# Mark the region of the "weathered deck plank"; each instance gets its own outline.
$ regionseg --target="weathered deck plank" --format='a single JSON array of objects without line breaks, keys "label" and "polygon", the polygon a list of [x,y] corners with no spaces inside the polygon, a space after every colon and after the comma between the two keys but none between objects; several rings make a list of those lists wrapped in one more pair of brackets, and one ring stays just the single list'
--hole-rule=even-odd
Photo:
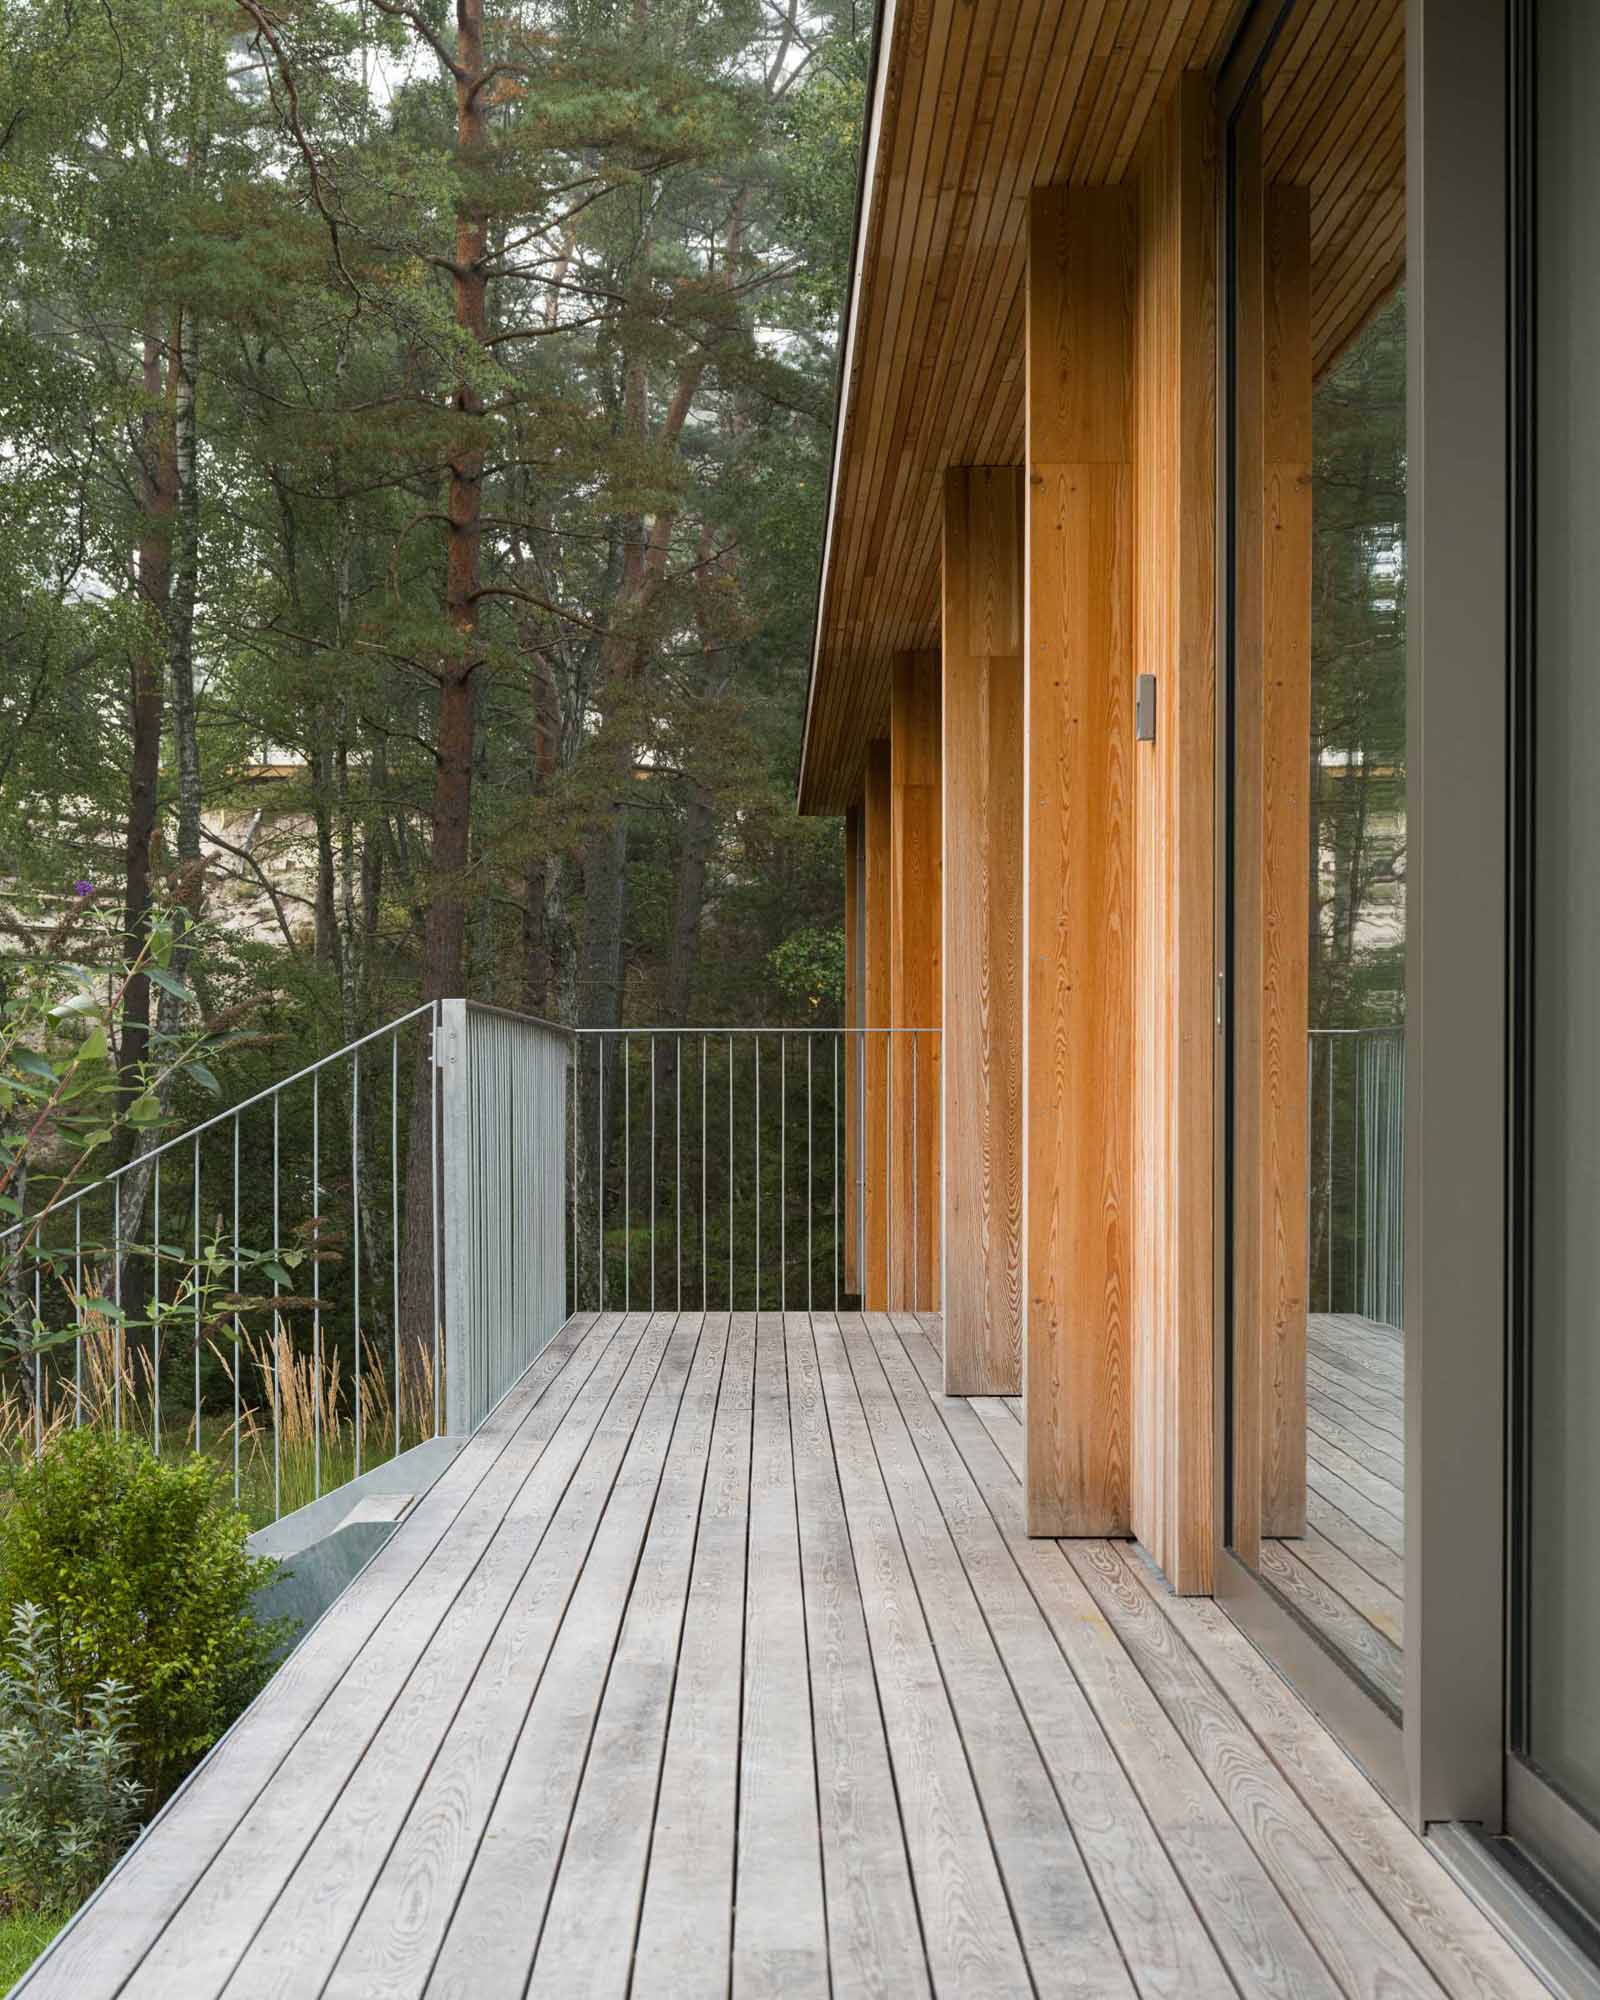
[{"label": "weathered deck plank", "polygon": [[[589,1995],[589,2000],[701,2000],[701,1996],[1139,1996],[1139,2000],[1363,2000],[1371,1994],[1487,2000],[1542,1990],[1429,1854],[1216,1606],[1173,1598],[1125,1547],[1028,1539],[1016,1474],[1022,1431],[1010,1401],[943,1397],[934,1323],[905,1316],[639,1314],[573,1322],[452,1466],[25,1984],[26,2000],[292,1995],[341,2000]],[[1317,1533],[1282,1557],[1301,1587],[1398,1623],[1392,1549],[1341,1508],[1394,1521],[1374,1495],[1332,1471],[1338,1504],[1312,1491]],[[1384,1478],[1394,1357],[1382,1352],[1318,1425],[1345,1474]],[[1336,1325],[1324,1347],[1336,1359],[1359,1330]]]}]

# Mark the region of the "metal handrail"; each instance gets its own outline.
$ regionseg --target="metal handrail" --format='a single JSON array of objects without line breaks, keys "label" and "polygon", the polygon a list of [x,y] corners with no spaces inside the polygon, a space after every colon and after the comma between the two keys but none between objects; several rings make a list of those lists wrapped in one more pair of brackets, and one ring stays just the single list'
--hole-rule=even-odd
[{"label": "metal handrail", "polygon": [[[440,1434],[443,1357],[438,1282],[440,1240],[436,1104],[412,1106],[409,1146],[401,1148],[401,1044],[409,1029],[429,1037],[422,1075],[432,1079],[437,1006],[425,1002],[138,1155],[83,1188],[60,1192],[0,1235],[0,1245],[12,1244],[11,1311],[46,1330],[34,1343],[30,1386],[34,1451],[52,1428],[108,1420],[113,1433],[144,1430],[158,1455],[169,1441],[169,1342],[186,1288],[190,1384],[183,1442],[202,1450],[208,1412],[231,1447],[233,1496],[244,1499],[244,1439],[249,1428],[254,1468],[263,1411],[246,1402],[243,1377],[253,1366],[270,1409],[271,1520],[286,1511],[286,1418],[305,1460],[292,1483],[309,1501],[371,1468],[373,1423],[389,1427],[389,1457],[403,1450],[408,1426],[421,1437]],[[402,1260],[426,1256],[431,1304],[410,1367],[402,1346]],[[425,1179],[426,1243],[405,1240],[400,1189],[420,1144],[414,1171]],[[126,1322],[133,1260],[148,1264],[150,1316]],[[271,1322],[261,1347],[250,1341],[245,1323],[251,1277]],[[245,1182],[245,1129],[262,1153],[270,1147],[271,1183]],[[390,1393],[375,1401],[373,1372],[383,1360],[372,1333],[388,1319]],[[218,1410],[205,1382],[207,1352],[231,1379],[228,1410]],[[335,1241],[349,1244],[347,1296],[324,1283]],[[202,1229],[208,1171],[223,1195],[209,1242]],[[207,1294],[217,1266],[231,1277],[231,1290],[208,1312]],[[344,1132],[325,1150],[330,1081]],[[174,1191],[187,1244],[167,1240],[162,1219],[173,1214]],[[57,1280],[71,1307],[66,1321],[55,1325]],[[309,1321],[309,1348],[297,1344],[294,1318]],[[350,1398],[341,1389],[342,1350],[350,1356]],[[406,1380],[419,1373],[432,1379],[412,1384],[411,1411],[404,1410]],[[306,1297],[284,1281],[304,1268]],[[418,1203],[407,1201],[407,1228],[416,1233]],[[386,1042],[389,1062],[371,1063],[371,1051]],[[265,1499],[252,1493],[251,1512],[267,1516]],[[70,1348],[70,1377],[56,1360]],[[231,1141],[215,1159],[219,1134]]]},{"label": "metal handrail", "polygon": [[[570,1138],[569,1226],[574,1308],[631,1310],[634,1304],[700,1310],[839,1306],[869,1290],[905,1309],[933,1308],[939,1294],[940,1243],[938,1073],[939,1030],[912,1027],[630,1027],[577,1029]],[[882,1128],[868,1122],[868,1066],[881,1066]]]}]

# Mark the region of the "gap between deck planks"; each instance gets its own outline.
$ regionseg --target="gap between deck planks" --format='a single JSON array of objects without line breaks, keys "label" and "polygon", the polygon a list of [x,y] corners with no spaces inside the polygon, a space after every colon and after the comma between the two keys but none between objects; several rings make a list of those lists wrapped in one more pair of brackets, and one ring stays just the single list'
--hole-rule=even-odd
[{"label": "gap between deck planks", "polygon": [[575,1321],[456,1461],[34,1974],[25,1994],[218,1996],[589,1995],[595,2000],[832,1995],[1240,1996],[1517,1995],[1542,1991],[1453,1882],[1215,1605],[1172,1598],[1127,1544],[1032,1542],[1022,1531],[1017,1410],[1004,1399],[945,1399],[939,1391],[938,1326],[906,1316],[663,1314]]}]

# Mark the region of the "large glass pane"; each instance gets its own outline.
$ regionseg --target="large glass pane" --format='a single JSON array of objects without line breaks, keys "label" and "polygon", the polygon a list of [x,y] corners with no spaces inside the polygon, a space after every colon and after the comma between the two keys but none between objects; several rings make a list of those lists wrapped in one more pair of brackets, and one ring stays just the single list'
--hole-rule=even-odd
[{"label": "large glass pane", "polygon": [[1600,13],[1589,0],[1541,0],[1536,22],[1534,407],[1535,417],[1533,693],[1534,697],[1531,1203],[1530,1282],[1526,1747],[1535,1762],[1590,1811],[1600,1813],[1600,781],[1600,370]]},{"label": "large glass pane", "polygon": [[1303,5],[1290,14],[1231,133],[1235,596],[1232,657],[1233,1027],[1232,1546],[1285,1605],[1394,1712],[1402,1701],[1404,1517],[1403,1160],[1406,894],[1406,425],[1404,8],[1397,0],[1361,0],[1338,15]]}]

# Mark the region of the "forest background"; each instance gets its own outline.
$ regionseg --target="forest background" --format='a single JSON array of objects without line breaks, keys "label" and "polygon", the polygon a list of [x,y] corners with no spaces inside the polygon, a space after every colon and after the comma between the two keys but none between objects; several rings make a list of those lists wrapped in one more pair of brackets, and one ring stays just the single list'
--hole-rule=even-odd
[{"label": "forest background", "polygon": [[[842,972],[839,826],[795,818],[792,801],[813,607],[870,15],[846,0],[2,0],[0,124],[0,645],[0,864],[12,924],[37,937],[85,892],[119,911],[129,961],[163,899],[203,917],[248,901],[265,920],[210,926],[191,973],[209,1017],[249,1001],[278,1073],[422,999],[459,994],[582,1023],[835,1020]],[[139,1059],[148,989],[125,1008],[124,1060]]]}]

